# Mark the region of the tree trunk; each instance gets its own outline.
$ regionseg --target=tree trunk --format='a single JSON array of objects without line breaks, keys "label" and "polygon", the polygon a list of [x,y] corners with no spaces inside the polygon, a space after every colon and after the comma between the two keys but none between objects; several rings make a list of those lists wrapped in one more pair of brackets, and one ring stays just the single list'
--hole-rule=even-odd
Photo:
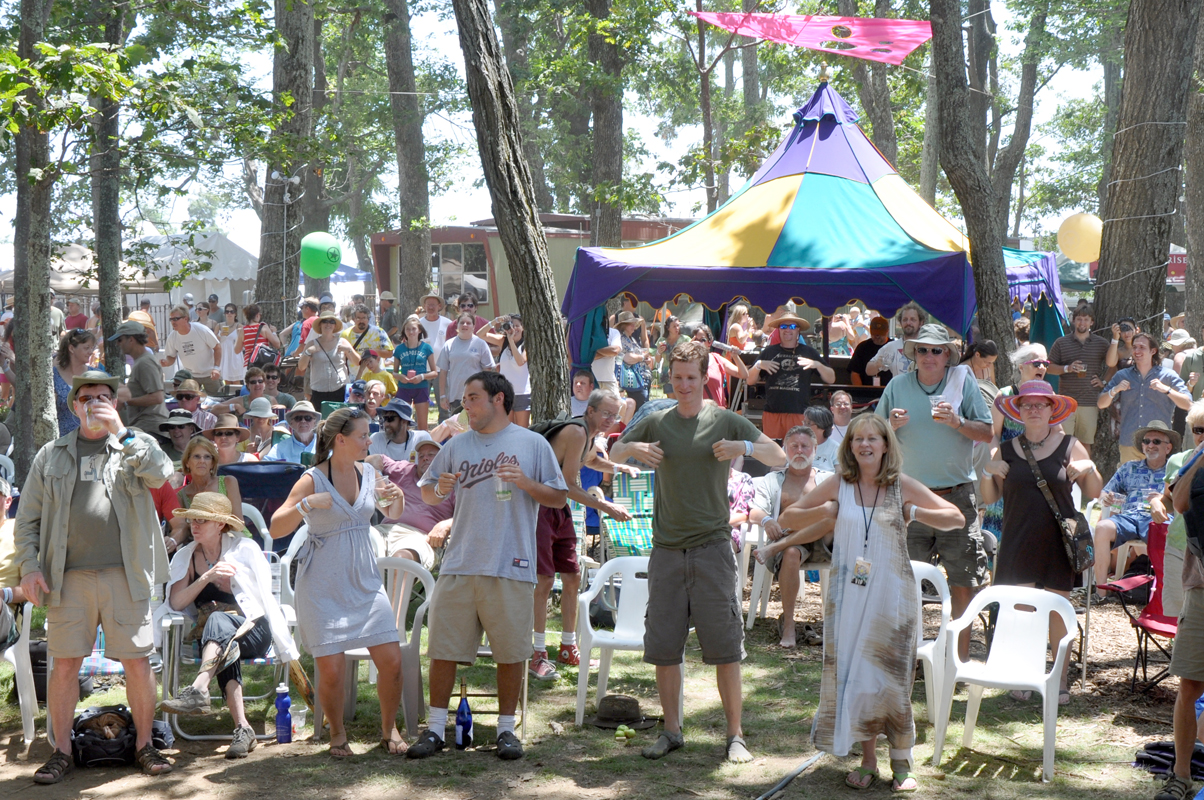
[{"label": "tree trunk", "polygon": [[[742,133],[763,122],[763,107],[760,96],[759,77],[759,63],[758,46],[751,44],[756,40],[750,37],[739,37],[739,43],[744,45],[740,51],[742,74],[743,109],[744,115]],[[742,11],[747,12],[754,12],[758,10],[758,0],[742,0]]]},{"label": "tree trunk", "polygon": [[[301,237],[313,232],[328,232],[331,208],[327,202],[323,162],[315,159],[308,166],[303,175],[304,192],[300,200],[301,208],[299,233]],[[312,118],[315,128],[325,111],[327,103],[326,97],[327,83],[323,42],[324,19],[315,17],[313,25],[313,69]],[[304,277],[306,296],[319,297],[330,292],[330,278]],[[294,319],[294,307],[285,308],[286,324]]]},{"label": "tree trunk", "polygon": [[514,84],[524,142],[524,151],[531,172],[539,212],[552,212],[555,208],[555,201],[546,179],[543,155],[538,138],[539,122],[541,113],[532,99],[532,93],[528,86],[531,71],[529,65],[528,50],[530,43],[530,23],[521,13],[516,0],[499,0],[496,4],[498,26],[501,32],[504,56]]},{"label": "tree trunk", "polygon": [[[55,399],[51,372],[50,307],[49,293],[51,210],[53,179],[50,167],[48,134],[29,125],[18,130],[15,139],[15,175],[17,201],[14,225],[14,343],[16,376],[14,422],[8,425],[15,441],[14,459],[17,485],[23,484],[33,457],[41,446],[57,437]],[[43,40],[51,9],[51,0],[20,0],[18,57],[32,62],[39,59],[34,45]],[[41,106],[41,100],[31,90],[26,97],[36,108]],[[39,169],[42,177],[30,181]]]},{"label": "tree trunk", "polygon": [[1109,36],[1099,58],[1104,70],[1104,98],[1105,112],[1101,154],[1103,163],[1103,168],[1098,189],[1098,213],[1103,214],[1106,203],[1108,185],[1111,178],[1113,137],[1116,129],[1121,97],[1123,56],[1123,31],[1119,29],[1109,28]]},{"label": "tree trunk", "polygon": [[920,195],[930,205],[935,207],[936,188],[939,178],[940,129],[939,106],[935,71],[930,55],[925,106],[925,124],[922,142],[920,174]]},{"label": "tree trunk", "polygon": [[1204,93],[1204,31],[1204,25],[1198,25],[1194,57],[1194,73],[1188,96],[1187,124],[1184,153],[1186,201],[1183,205],[1187,240],[1187,267],[1185,285],[1185,328],[1195,337],[1204,327]]},{"label": "tree trunk", "polygon": [[1012,186],[1017,169],[1024,157],[1031,130],[1038,67],[1045,44],[1046,3],[1033,13],[1025,41],[1025,49],[1021,58],[1021,77],[1016,103],[1016,115],[1012,135],[1006,147],[995,158],[991,179],[1000,208],[996,212],[1001,237],[1006,236],[1011,200]]},{"label": "tree trunk", "polygon": [[[120,212],[121,174],[120,128],[119,103],[108,98],[93,97],[94,106],[98,111],[94,121],[94,137],[89,158],[95,241],[95,260],[102,320],[121,320],[122,295],[119,263],[122,255],[122,241]],[[103,42],[112,45],[123,45],[126,32],[124,4],[104,8],[104,17],[97,20]],[[103,349],[103,362],[109,374],[124,375],[124,358],[119,344],[107,340],[100,343]]]},{"label": "tree trunk", "polygon": [[969,105],[971,130],[978,143],[977,152],[981,152],[984,166],[990,163],[987,159],[987,113],[990,108],[992,96],[989,73],[991,57],[995,47],[994,39],[991,35],[987,21],[990,16],[989,0],[968,0],[965,62],[967,66],[969,86],[972,91],[966,93],[965,100]]},{"label": "tree trunk", "polygon": [[[592,153],[593,171],[592,185],[596,195],[592,207],[590,246],[620,247],[622,243],[622,205],[619,199],[623,181],[623,154],[622,59],[618,42],[607,42],[604,35],[592,31],[588,40],[589,57],[595,69],[592,91],[593,129]],[[610,18],[610,0],[586,0],[588,13],[598,22]]]},{"label": "tree trunk", "polygon": [[[717,207],[718,194],[715,176],[714,126],[713,122],[711,77],[712,72],[707,63],[706,36],[708,24],[701,19],[697,19],[698,38],[697,43],[697,69],[699,73],[700,84],[699,99],[701,112],[703,133],[703,169],[707,202],[707,214],[712,213]],[[703,0],[696,0],[698,12],[703,12]]]},{"label": "tree trunk", "polygon": [[933,71],[937,79],[940,123],[940,161],[960,203],[969,236],[978,310],[978,323],[983,337],[996,341],[1002,357],[996,363],[996,378],[1001,386],[1012,381],[1012,368],[1007,356],[1014,348],[1013,329],[1002,249],[1002,228],[998,221],[999,204],[985,164],[983,139],[974,113],[982,106],[971,101],[966,75],[958,0],[931,0],[930,15],[933,32]]},{"label": "tree trunk", "polygon": [[[1178,201],[1190,82],[1200,9],[1198,0],[1133,0],[1129,9],[1124,42],[1125,76],[1112,157],[1113,181],[1106,200],[1096,292],[1095,318],[1102,324],[1128,314],[1144,330],[1160,333],[1172,219]],[[1102,471],[1110,473],[1115,464],[1115,447],[1108,425],[1101,425],[1093,454]],[[1106,453],[1103,464],[1097,454],[1102,445]]]},{"label": "tree trunk", "polygon": [[[871,125],[871,138],[874,144],[892,166],[897,166],[897,142],[891,105],[891,94],[887,79],[888,65],[859,59],[847,59],[852,67],[860,101]],[[851,17],[858,16],[858,0],[837,0],[838,15]],[[886,18],[891,12],[891,0],[876,0],[874,16],[878,18]]]},{"label": "tree trunk", "polygon": [[386,59],[390,92],[390,103],[394,127],[399,181],[398,185],[400,222],[399,271],[397,286],[398,307],[404,309],[417,308],[419,298],[428,291],[431,255],[429,187],[422,128],[424,116],[421,105],[421,98],[414,94],[395,94],[399,92],[412,93],[418,91],[412,57],[412,38],[409,9],[406,0],[389,0],[386,33]]},{"label": "tree trunk", "polygon": [[274,155],[266,170],[261,221],[261,241],[255,297],[262,310],[264,320],[278,329],[292,322],[297,298],[300,241],[303,222],[301,196],[306,190],[302,173],[306,165],[306,144],[312,132],[312,117],[314,9],[307,0],[275,0],[275,28],[281,42],[275,47],[273,66],[273,101],[280,111],[284,109],[286,96],[292,99],[288,114],[274,134]]},{"label": "tree trunk", "polygon": [[1015,207],[1015,213],[1013,219],[1012,238],[1019,239],[1020,237],[1022,217],[1025,209],[1026,167],[1026,161],[1022,159],[1018,169],[1018,178],[1017,197]]},{"label": "tree trunk", "polygon": [[536,422],[568,410],[569,378],[564,339],[556,303],[557,296],[544,233],[539,218],[530,174],[523,152],[523,145],[513,87],[505,67],[485,0],[452,0],[465,62],[465,73],[482,166],[491,197],[493,213],[509,263],[519,308],[524,320],[533,390],[531,415]]}]

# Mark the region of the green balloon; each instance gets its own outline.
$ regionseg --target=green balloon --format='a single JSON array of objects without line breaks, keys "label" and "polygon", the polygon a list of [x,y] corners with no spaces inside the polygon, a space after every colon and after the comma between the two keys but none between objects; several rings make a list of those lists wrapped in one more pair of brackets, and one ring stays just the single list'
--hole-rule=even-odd
[{"label": "green balloon", "polygon": [[300,257],[300,266],[303,273],[310,277],[320,279],[329,277],[341,266],[341,247],[338,241],[327,232],[315,232],[307,235],[301,240]]}]

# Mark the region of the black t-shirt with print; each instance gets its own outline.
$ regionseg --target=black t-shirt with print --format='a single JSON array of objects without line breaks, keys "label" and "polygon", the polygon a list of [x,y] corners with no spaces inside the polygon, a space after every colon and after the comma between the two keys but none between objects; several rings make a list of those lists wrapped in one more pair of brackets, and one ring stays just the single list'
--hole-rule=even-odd
[{"label": "black t-shirt with print", "polygon": [[759,359],[762,363],[775,362],[779,368],[772,376],[763,370],[761,374],[766,387],[766,399],[765,410],[772,413],[795,414],[802,414],[807,406],[810,395],[812,378],[817,372],[813,369],[805,369],[798,364],[798,358],[805,358],[817,361],[821,360],[820,353],[806,345],[799,344],[795,348],[787,350],[780,345],[770,345],[762,350]]}]

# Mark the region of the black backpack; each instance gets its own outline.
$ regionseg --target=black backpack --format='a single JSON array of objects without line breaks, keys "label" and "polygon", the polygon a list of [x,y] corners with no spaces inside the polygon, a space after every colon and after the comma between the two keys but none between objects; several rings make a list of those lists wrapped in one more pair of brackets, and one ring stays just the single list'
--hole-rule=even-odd
[{"label": "black backpack", "polygon": [[[71,733],[73,758],[77,766],[87,767],[126,766],[134,764],[136,756],[136,733],[132,716],[125,705],[89,707],[74,720]],[[152,743],[157,749],[170,749],[174,744],[174,736],[166,722],[155,720],[153,724]],[[114,716],[113,724],[103,727],[97,726],[97,718],[107,714]]]},{"label": "black backpack", "polygon": [[529,426],[529,430],[541,435],[550,442],[562,429],[570,425],[578,425],[585,428],[585,422],[583,417],[572,417],[565,411],[553,418],[534,423]]}]

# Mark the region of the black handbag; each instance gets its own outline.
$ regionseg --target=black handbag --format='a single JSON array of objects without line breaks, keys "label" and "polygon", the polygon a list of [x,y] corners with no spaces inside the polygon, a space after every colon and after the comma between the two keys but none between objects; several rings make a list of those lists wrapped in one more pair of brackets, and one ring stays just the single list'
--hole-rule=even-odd
[{"label": "black handbag", "polygon": [[[280,351],[265,343],[260,343],[254,346],[251,356],[250,367],[257,367],[261,369],[270,365],[275,366],[279,365],[281,357]],[[257,333],[257,338],[264,325],[264,323],[260,323]]]},{"label": "black handbag", "polygon": [[1019,438],[1020,446],[1033,473],[1038,486],[1050,507],[1059,526],[1065,550],[1073,573],[1080,573],[1092,567],[1095,561],[1093,539],[1090,527],[1085,516],[1077,510],[1071,519],[1065,518],[1056,503],[1032,452],[1030,444],[1022,434]]}]

